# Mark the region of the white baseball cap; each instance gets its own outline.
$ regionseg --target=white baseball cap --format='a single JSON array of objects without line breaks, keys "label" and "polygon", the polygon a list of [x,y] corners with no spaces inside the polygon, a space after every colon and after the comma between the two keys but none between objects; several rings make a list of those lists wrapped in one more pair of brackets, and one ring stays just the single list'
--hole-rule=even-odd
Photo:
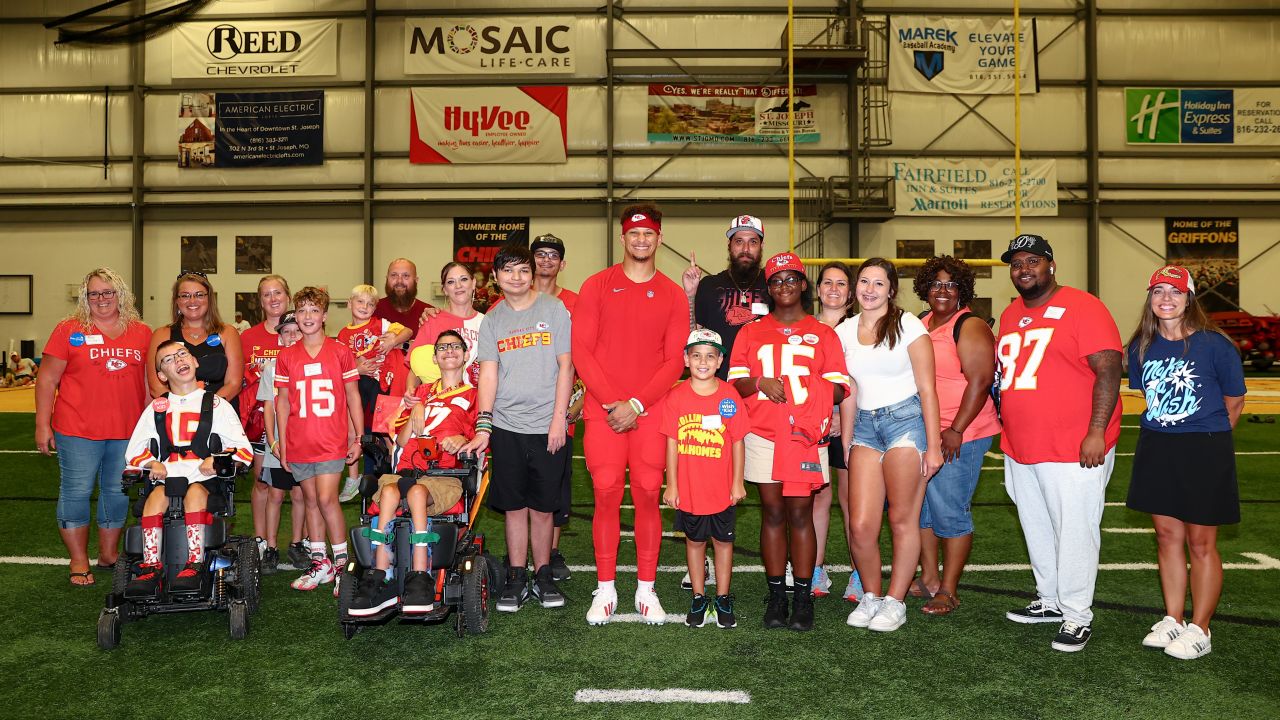
[{"label": "white baseball cap", "polygon": [[726,352],[720,335],[714,331],[706,328],[699,328],[692,331],[689,336],[686,345],[686,351],[697,345],[709,345],[718,349],[722,355]]},{"label": "white baseball cap", "polygon": [[741,230],[750,230],[756,232],[763,241],[765,236],[762,222],[758,217],[747,215],[740,215],[733,218],[729,224],[729,228],[726,233],[726,237],[731,239],[735,233]]}]

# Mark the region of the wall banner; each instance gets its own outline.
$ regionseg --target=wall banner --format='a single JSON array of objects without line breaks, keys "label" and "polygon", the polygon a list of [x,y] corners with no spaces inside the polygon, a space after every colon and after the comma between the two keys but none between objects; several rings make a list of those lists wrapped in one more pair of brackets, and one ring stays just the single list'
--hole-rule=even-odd
[{"label": "wall banner", "polygon": [[567,120],[568,88],[564,86],[531,86],[527,87],[444,87],[411,89],[410,162],[420,164],[477,163],[565,163],[567,159]]},{"label": "wall banner", "polygon": [[571,74],[575,71],[576,23],[571,17],[522,17],[481,19],[450,18],[446,19],[407,18],[405,22],[404,49],[404,73],[411,74],[449,75],[458,74]]},{"label": "wall banner", "polygon": [[1239,309],[1239,218],[1165,217],[1166,260],[1170,263],[1185,266],[1194,277],[1196,294],[1207,311],[1235,311]]},{"label": "wall banner", "polygon": [[1280,88],[1215,89],[1173,88],[1125,88],[1125,111],[1126,141],[1130,144],[1216,144],[1239,145],[1280,145]]},{"label": "wall banner", "polygon": [[[991,17],[890,16],[888,89],[892,91],[967,94],[1012,94],[1014,90],[1014,52],[1015,34],[1012,19]],[[1037,93],[1039,89],[1036,26],[1034,19],[1023,19],[1016,40],[1020,46],[1021,94]]]},{"label": "wall banner", "polygon": [[[787,86],[736,86],[656,84],[648,85],[647,138],[651,143],[674,142],[771,144],[788,142]],[[819,142],[821,138],[814,108],[818,93],[816,85],[797,85],[792,105],[795,143]]]},{"label": "wall banner", "polygon": [[324,160],[323,143],[324,91],[297,91],[244,93],[218,93],[184,92],[181,99],[179,114],[179,168],[234,168],[321,165]]},{"label": "wall banner", "polygon": [[[1012,159],[978,158],[950,159],[934,158],[892,159],[891,167],[895,182],[895,216],[1014,216],[1014,163]],[[1058,212],[1056,162],[1051,159],[1024,160],[1022,164],[1021,211],[1023,216],[1056,216]]]},{"label": "wall banner", "polygon": [[236,21],[180,23],[173,31],[171,70],[173,78],[223,78],[290,76],[320,76],[337,74],[337,20],[264,20],[258,21],[236,20]]}]

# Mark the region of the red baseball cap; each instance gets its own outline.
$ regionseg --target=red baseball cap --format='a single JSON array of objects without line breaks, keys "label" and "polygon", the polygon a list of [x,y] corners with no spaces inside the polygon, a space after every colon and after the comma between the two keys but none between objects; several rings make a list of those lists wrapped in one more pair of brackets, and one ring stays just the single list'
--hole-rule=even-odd
[{"label": "red baseball cap", "polygon": [[764,271],[766,281],[779,272],[789,270],[797,271],[803,275],[806,271],[803,263],[799,257],[793,253],[785,252],[773,256],[766,262]]},{"label": "red baseball cap", "polygon": [[1194,280],[1190,273],[1185,267],[1174,265],[1167,265],[1154,272],[1149,281],[1148,291],[1160,283],[1168,284],[1184,293],[1191,293],[1195,292]]}]

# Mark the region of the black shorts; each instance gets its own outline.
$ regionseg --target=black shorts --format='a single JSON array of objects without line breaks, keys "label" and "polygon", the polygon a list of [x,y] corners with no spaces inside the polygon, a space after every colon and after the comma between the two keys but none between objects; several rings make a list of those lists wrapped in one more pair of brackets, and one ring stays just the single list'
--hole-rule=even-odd
[{"label": "black shorts", "polygon": [[718,513],[710,515],[696,515],[679,510],[676,511],[674,529],[684,533],[688,539],[697,542],[705,542],[710,538],[720,542],[733,543],[735,537],[736,515],[736,506],[731,506]]},{"label": "black shorts", "polygon": [[839,435],[831,435],[818,445],[828,447],[828,462],[830,469],[837,470],[847,470],[847,450],[842,449]]},{"label": "black shorts", "polygon": [[554,454],[546,452],[547,435],[518,433],[495,427],[490,435],[491,475],[487,505],[492,511],[503,512],[528,508],[537,512],[552,513],[559,511],[563,502],[563,488],[567,475],[566,466],[570,463],[571,451],[567,444]]},{"label": "black shorts", "polygon": [[554,527],[561,528],[568,524],[570,518],[571,502],[572,476],[573,465],[572,459],[574,439],[573,435],[568,435],[566,439],[566,446],[569,450],[569,459],[565,464],[565,479],[562,490],[561,503],[554,515]]},{"label": "black shorts", "polygon": [[298,485],[294,478],[293,474],[280,468],[276,468],[262,467],[261,483],[262,482],[276,489],[288,492],[294,487]]},{"label": "black shorts", "polygon": [[1143,428],[1140,432],[1133,461],[1132,477],[1126,504],[1128,508],[1147,513],[1169,516],[1188,523],[1211,526],[1240,523],[1240,513],[1233,438],[1231,431],[1188,433],[1159,432]]},{"label": "black shorts", "polygon": [[372,413],[376,404],[378,395],[381,393],[380,381],[370,376],[361,375],[358,379],[357,386],[363,409],[367,414]]}]

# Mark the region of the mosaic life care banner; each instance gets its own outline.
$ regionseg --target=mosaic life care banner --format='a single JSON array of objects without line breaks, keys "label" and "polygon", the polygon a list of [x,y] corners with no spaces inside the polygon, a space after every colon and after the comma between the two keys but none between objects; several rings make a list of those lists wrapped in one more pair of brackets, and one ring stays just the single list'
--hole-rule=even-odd
[{"label": "mosaic life care banner", "polygon": [[461,18],[430,19],[410,18],[404,21],[404,70],[405,74],[450,75],[570,74],[575,73],[577,34],[574,18],[560,16],[469,19]]}]

